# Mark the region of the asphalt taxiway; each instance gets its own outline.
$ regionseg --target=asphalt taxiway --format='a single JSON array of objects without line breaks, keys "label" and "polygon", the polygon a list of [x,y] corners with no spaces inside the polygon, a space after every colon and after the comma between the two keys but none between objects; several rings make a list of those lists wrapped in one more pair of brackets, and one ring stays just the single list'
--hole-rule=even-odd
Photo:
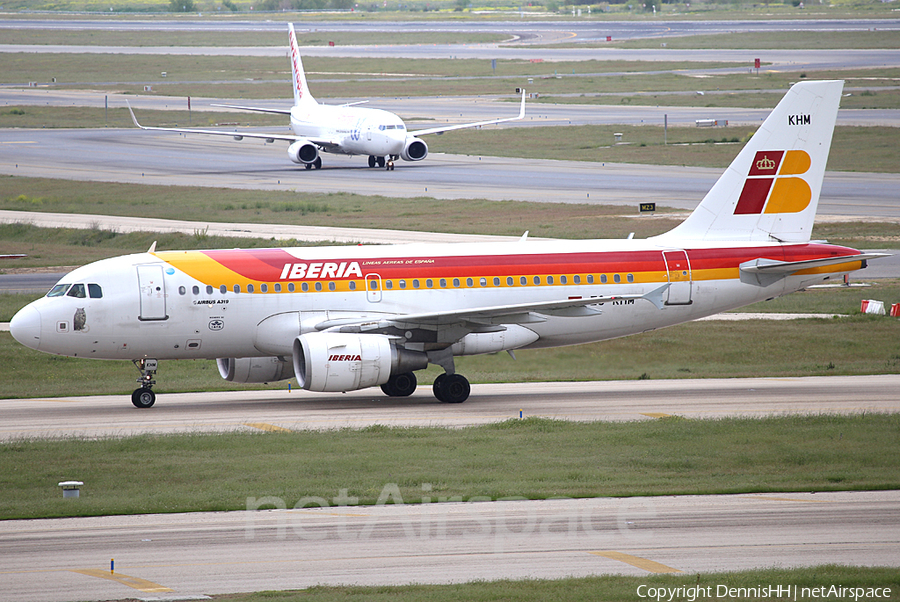
[{"label": "asphalt taxiway", "polygon": [[279,390],[190,393],[165,393],[165,378],[159,378],[157,404],[146,411],[133,408],[129,395],[0,400],[0,441],[32,437],[80,437],[125,436],[153,433],[363,428],[372,425],[457,427],[481,424],[531,416],[580,421],[647,420],[667,416],[702,418],[832,413],[836,414],[900,412],[900,375],[873,375],[867,376],[739,379],[706,379],[486,384],[473,384],[471,397],[463,404],[441,404],[432,395],[429,386],[424,385],[408,398],[388,398],[376,388],[339,394],[289,390],[287,382]]},{"label": "asphalt taxiway", "polygon": [[[608,574],[643,576],[668,572],[697,576],[697,584],[729,587],[728,577],[716,582],[701,574],[757,568],[793,568],[831,563],[864,566],[897,566],[896,550],[900,544],[900,491],[632,498],[559,499],[542,501],[465,499],[451,503],[433,503],[440,500],[405,500],[426,503],[366,506],[340,505],[341,497],[308,499],[298,487],[296,500],[270,499],[259,507],[281,506],[280,510],[254,510],[266,492],[246,491],[250,511],[14,521],[0,521],[3,595],[8,602],[62,602],[135,598],[150,600],[204,599],[205,595],[246,591],[299,589],[319,585],[386,585],[420,583],[457,583],[478,580],[554,578]],[[382,491],[390,495],[395,485],[386,482]]]}]

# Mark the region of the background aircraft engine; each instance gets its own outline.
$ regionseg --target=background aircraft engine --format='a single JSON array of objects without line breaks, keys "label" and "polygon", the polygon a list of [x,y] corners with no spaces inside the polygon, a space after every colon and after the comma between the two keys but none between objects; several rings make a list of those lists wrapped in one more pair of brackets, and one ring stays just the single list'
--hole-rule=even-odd
[{"label": "background aircraft engine", "polygon": [[293,347],[293,359],[294,371],[299,385],[305,389],[320,392],[340,392],[361,389],[386,383],[392,374],[399,374],[425,368],[428,362],[425,353],[410,351],[392,344],[390,337],[372,334],[318,332],[304,334],[295,339]]},{"label": "background aircraft engine", "polygon": [[298,164],[311,164],[319,157],[318,148],[312,143],[305,140],[299,140],[292,143],[288,149],[288,155],[291,161]]},{"label": "background aircraft engine", "polygon": [[409,137],[406,141],[405,145],[401,153],[401,158],[406,161],[419,161],[425,159],[428,153],[428,145],[422,140],[415,137]]},{"label": "background aircraft engine", "polygon": [[264,383],[293,378],[293,364],[282,357],[259,357],[257,358],[220,358],[216,360],[219,372],[223,379],[231,382],[242,383]]}]

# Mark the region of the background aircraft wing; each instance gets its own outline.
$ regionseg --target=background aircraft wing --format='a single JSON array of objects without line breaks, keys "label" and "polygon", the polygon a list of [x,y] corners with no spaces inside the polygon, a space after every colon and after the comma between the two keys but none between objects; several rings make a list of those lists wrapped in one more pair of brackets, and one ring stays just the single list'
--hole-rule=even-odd
[{"label": "background aircraft wing", "polygon": [[[229,136],[237,140],[244,138],[250,138],[263,139],[269,141],[280,140],[282,141],[293,142],[301,140],[310,142],[319,146],[327,148],[331,148],[339,146],[335,141],[328,139],[322,139],[305,137],[289,134],[272,134],[248,132],[242,132],[222,130],[214,130],[190,128],[178,128],[147,126],[141,125],[138,121],[129,103],[126,101],[130,114],[135,125],[141,129],[145,130],[166,131],[184,133]],[[276,109],[271,112],[281,112]],[[268,111],[265,109],[257,109],[262,110]]]},{"label": "background aircraft wing", "polygon": [[211,106],[235,109],[249,111],[271,113],[290,115],[292,110],[286,109],[265,108],[224,104],[212,104]]},{"label": "background aircraft wing", "polygon": [[518,115],[514,117],[503,118],[485,121],[445,126],[438,127],[419,130],[409,132],[412,136],[417,136],[429,134],[438,134],[449,131],[461,129],[473,128],[482,126],[523,119],[525,115],[525,90],[523,89],[520,107],[520,111]]}]

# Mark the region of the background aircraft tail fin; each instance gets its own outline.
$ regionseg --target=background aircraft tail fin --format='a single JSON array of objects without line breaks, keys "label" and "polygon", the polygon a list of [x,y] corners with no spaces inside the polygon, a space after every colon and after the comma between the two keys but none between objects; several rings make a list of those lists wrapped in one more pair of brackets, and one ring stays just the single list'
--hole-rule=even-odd
[{"label": "background aircraft tail fin", "polygon": [[293,24],[289,22],[289,56],[291,63],[294,100],[296,106],[309,103],[316,104],[315,100],[309,92],[300,54],[299,47],[294,29]]},{"label": "background aircraft tail fin", "polygon": [[718,240],[804,242],[809,241],[817,207],[843,85],[843,81],[811,81],[794,84],[687,220],[661,237],[697,240]]}]

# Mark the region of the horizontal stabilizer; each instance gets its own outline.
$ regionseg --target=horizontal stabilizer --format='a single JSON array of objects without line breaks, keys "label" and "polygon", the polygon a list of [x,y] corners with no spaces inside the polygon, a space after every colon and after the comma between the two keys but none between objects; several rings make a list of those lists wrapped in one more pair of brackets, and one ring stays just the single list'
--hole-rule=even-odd
[{"label": "horizontal stabilizer", "polygon": [[741,272],[765,274],[789,274],[808,269],[851,263],[861,261],[864,268],[866,260],[890,256],[890,254],[880,253],[864,253],[855,255],[788,262],[762,258],[740,264]]}]

